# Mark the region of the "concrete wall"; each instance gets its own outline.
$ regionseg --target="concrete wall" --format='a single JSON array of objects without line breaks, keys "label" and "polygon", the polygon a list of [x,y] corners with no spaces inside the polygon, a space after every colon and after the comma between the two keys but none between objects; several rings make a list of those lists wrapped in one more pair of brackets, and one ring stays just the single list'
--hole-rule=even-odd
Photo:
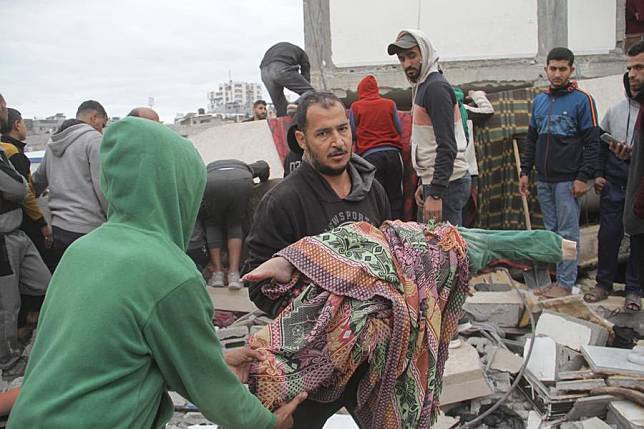
[{"label": "concrete wall", "polygon": [[612,0],[567,0],[568,47],[578,54],[607,54],[616,47],[616,2]]},{"label": "concrete wall", "polygon": [[419,27],[429,36],[443,61],[529,57],[534,57],[538,51],[537,0],[488,0],[484,1],[454,0],[449,2],[427,1],[420,2],[412,1],[402,2],[406,7],[393,7],[400,2],[390,0],[329,0],[332,53],[333,64],[339,67],[381,64],[397,64],[397,58],[386,54],[386,47],[396,36],[401,29]]},{"label": "concrete wall", "polygon": [[331,90],[343,97],[355,89],[359,81],[367,74],[375,74],[384,93],[395,97],[410,97],[400,92],[410,87],[395,59],[386,55],[386,47],[402,28],[421,28],[435,41],[446,76],[452,84],[503,88],[546,83],[543,70],[546,53],[555,46],[567,46],[576,51],[576,79],[588,79],[619,74],[623,71],[624,10],[625,0],[451,0],[447,2],[440,0],[303,0],[305,48],[312,63],[312,85],[317,88]]}]

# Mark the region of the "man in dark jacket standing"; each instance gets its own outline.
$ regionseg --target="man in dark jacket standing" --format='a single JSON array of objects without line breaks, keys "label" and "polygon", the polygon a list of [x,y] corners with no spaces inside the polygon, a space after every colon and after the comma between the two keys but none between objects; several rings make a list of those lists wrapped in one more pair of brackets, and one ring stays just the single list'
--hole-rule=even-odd
[{"label": "man in dark jacket standing", "polygon": [[[602,301],[608,297],[613,288],[613,283],[617,274],[619,250],[624,236],[624,226],[623,222],[625,198],[629,165],[626,161],[620,159],[610,151],[607,143],[600,141],[598,172],[595,181],[595,191],[600,194],[600,227],[598,233],[598,259],[596,285],[584,294],[584,301],[592,303]],[[640,106],[636,98],[637,92],[633,93],[629,85],[628,73],[624,74],[625,99],[610,107],[601,121],[601,131],[632,147],[635,133],[635,125],[638,115]],[[639,291],[635,254],[631,252],[626,268],[625,279],[625,286],[626,294]]]},{"label": "man in dark jacket standing", "polygon": [[[526,144],[521,164],[520,192],[524,195],[528,194],[529,175],[534,165],[537,171],[537,191],[546,229],[556,232],[564,238],[577,242],[577,255],[579,255],[580,217],[580,199],[588,190],[587,181],[594,178],[596,172],[600,133],[594,100],[590,95],[580,90],[570,77],[574,71],[574,54],[566,48],[554,48],[548,54],[545,69],[550,85],[548,89],[534,99]],[[554,298],[569,295],[577,279],[578,260],[557,263],[557,281],[534,292],[547,298]]]},{"label": "man in dark jacket standing", "polygon": [[369,75],[362,79],[357,88],[359,99],[352,104],[350,110],[350,120],[356,153],[376,167],[376,178],[385,188],[391,207],[393,219],[400,219],[402,215],[403,197],[402,183],[403,173],[403,164],[401,154],[402,145],[401,140],[401,128],[395,103],[391,100],[380,97],[377,80],[373,75]]},{"label": "man in dark jacket standing", "polygon": [[[291,150],[303,152],[302,164],[296,170],[266,194],[257,208],[254,221],[247,241],[249,255],[242,272],[246,274],[268,260],[278,251],[306,236],[311,236],[334,228],[346,222],[365,221],[378,226],[390,217],[390,207],[383,187],[374,179],[375,168],[358,156],[352,154],[352,140],[351,129],[342,103],[334,94],[313,92],[301,98],[294,120],[294,124],[288,131],[288,142]],[[339,399],[331,403],[320,403],[310,400],[305,401],[294,414],[295,428],[321,428],[326,420],[344,405],[351,413],[357,404],[356,389],[366,366],[358,370]],[[269,297],[262,292],[262,288],[269,280],[250,284],[250,297],[257,306],[273,318],[289,304],[289,296]]]},{"label": "man in dark jacket standing", "polygon": [[300,95],[307,91],[312,91],[313,89],[310,84],[310,66],[307,54],[304,50],[293,44],[286,42],[281,42],[274,45],[267,50],[260,64],[261,76],[264,84],[271,98],[278,117],[286,115],[288,102],[284,94],[284,88],[288,89]]},{"label": "man in dark jacket standing", "polygon": [[637,274],[639,283],[639,290],[633,290],[627,291],[624,307],[629,312],[641,311],[641,297],[644,291],[644,264],[640,261],[644,260],[644,129],[644,110],[641,105],[644,101],[644,41],[640,41],[629,49],[626,63],[629,90],[633,95],[634,99],[641,104],[635,126],[635,134],[632,145],[625,144],[619,146],[611,145],[611,150],[619,157],[629,162],[629,168],[624,209],[624,230],[630,237],[631,251],[638,270]]}]

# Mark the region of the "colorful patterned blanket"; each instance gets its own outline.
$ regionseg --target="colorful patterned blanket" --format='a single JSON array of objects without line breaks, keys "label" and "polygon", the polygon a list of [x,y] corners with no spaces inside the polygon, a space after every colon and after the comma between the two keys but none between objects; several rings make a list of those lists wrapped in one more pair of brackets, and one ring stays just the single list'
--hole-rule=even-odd
[{"label": "colorful patterned blanket", "polygon": [[368,369],[358,388],[356,416],[361,427],[378,428],[427,428],[436,416],[444,366],[448,353],[448,344],[456,330],[468,288],[469,273],[466,245],[455,227],[448,225],[426,227],[421,223],[384,222],[379,229],[366,223],[354,223],[297,242],[278,253],[293,264],[297,270],[289,284],[274,284],[264,292],[278,295],[289,293],[294,297],[291,303],[272,323],[250,338],[250,345],[267,351],[267,359],[252,366],[248,386],[268,408],[275,409],[302,391],[308,391],[310,399],[327,403],[338,398],[355,370],[364,362],[368,362]]}]

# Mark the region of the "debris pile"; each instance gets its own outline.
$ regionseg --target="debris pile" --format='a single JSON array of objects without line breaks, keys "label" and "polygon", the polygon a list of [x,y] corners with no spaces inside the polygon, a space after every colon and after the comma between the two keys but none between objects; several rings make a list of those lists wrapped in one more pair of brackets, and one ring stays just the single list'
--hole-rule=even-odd
[{"label": "debris pile", "polygon": [[[628,357],[635,343],[644,336],[644,313],[624,314],[618,311],[622,304],[618,297],[598,304],[586,304],[580,295],[540,301],[521,283],[515,281],[507,270],[500,268],[493,272],[474,277],[470,283],[473,294],[464,304],[465,316],[459,325],[459,337],[452,341],[443,379],[443,389],[440,400],[444,414],[433,428],[469,427],[484,428],[543,428],[590,429],[611,427],[621,429],[644,428],[644,366],[630,361]],[[271,321],[251,304],[245,291],[209,288],[218,316],[218,335],[225,350],[244,346],[249,336]],[[173,393],[176,413],[167,428],[177,429],[214,427],[188,401]],[[339,414],[337,421],[329,421],[326,427],[356,428],[350,418]]]}]

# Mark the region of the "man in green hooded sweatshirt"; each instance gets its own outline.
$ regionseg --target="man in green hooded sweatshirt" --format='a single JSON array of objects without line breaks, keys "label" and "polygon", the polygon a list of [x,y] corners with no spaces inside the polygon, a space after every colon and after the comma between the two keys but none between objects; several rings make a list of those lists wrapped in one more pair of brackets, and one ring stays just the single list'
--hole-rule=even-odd
[{"label": "man in green hooded sweatshirt", "polygon": [[185,253],[203,193],[206,177],[205,166],[191,143],[159,123],[129,116],[110,126],[104,136],[100,150],[102,170],[101,187],[109,203],[107,222],[72,245],[65,254],[52,279],[40,316],[38,332],[21,391],[8,423],[9,428],[163,428],[174,412],[167,390],[174,390],[193,402],[208,419],[227,428],[287,428],[292,426],[291,413],[305,397],[304,392],[272,415],[241,383],[253,358],[262,359],[258,352],[245,349],[239,352],[223,354],[211,320],[213,309],[201,275]]}]

